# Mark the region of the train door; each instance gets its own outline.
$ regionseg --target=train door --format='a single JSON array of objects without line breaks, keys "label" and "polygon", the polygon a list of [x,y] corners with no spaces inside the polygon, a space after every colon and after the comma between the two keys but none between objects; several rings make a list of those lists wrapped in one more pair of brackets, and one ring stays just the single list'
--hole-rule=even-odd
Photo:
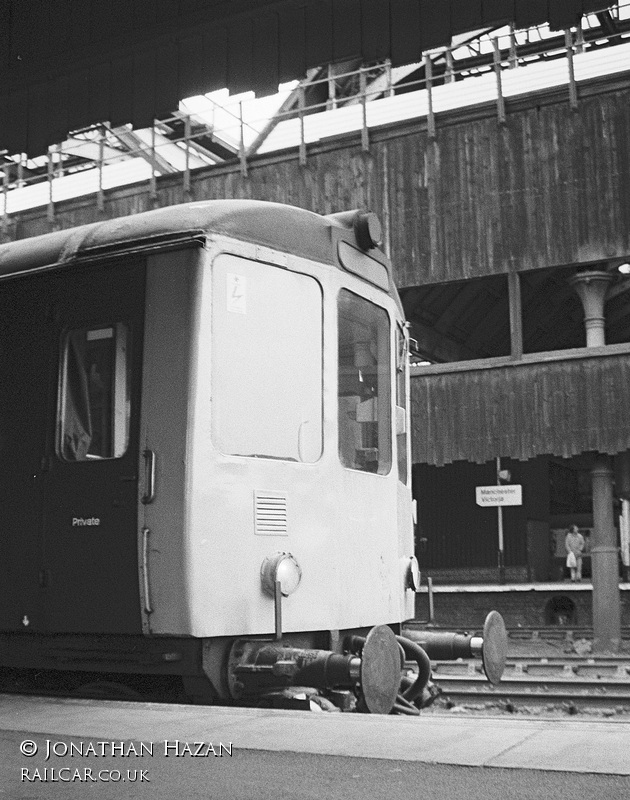
[{"label": "train door", "polygon": [[144,303],[144,264],[134,264],[75,270],[61,274],[55,287],[53,313],[47,330],[56,363],[53,398],[41,475],[42,561],[41,589],[45,604],[45,628],[47,632],[103,633],[132,633],[141,631],[138,582],[137,527],[139,448],[140,380]]},{"label": "train door", "polygon": [[41,535],[41,487],[39,478],[46,441],[46,420],[49,401],[50,367],[46,346],[47,306],[46,298],[50,296],[51,282],[49,277],[41,276],[37,279],[14,279],[0,283],[0,630],[44,630],[43,612],[44,606],[41,585],[42,548]]}]

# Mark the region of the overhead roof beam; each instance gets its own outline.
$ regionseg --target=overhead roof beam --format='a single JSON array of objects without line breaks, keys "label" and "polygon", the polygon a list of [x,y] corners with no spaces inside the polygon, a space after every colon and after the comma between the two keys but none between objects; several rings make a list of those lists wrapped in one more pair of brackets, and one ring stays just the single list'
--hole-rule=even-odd
[{"label": "overhead roof beam", "polygon": [[[127,128],[117,128],[108,130],[128,149],[128,155],[142,158],[148,162],[153,168],[157,172],[162,175],[172,174],[180,171],[167,160],[157,152],[155,148],[148,148],[145,142],[133,131]],[[168,139],[155,131],[156,144],[163,143],[173,144]]]},{"label": "overhead roof beam", "polygon": [[276,126],[298,105],[300,95],[305,89],[310,84],[321,74],[322,68],[312,69],[307,71],[307,77],[296,86],[263,128],[254,140],[246,150],[245,157],[248,158],[254,155],[259,149]]},{"label": "overhead roof beam", "polygon": [[[188,137],[189,159],[189,168],[199,168],[218,163],[224,160],[207,150],[192,139]],[[182,143],[186,148],[186,139],[185,134],[183,139],[177,138],[176,133],[174,141],[169,134],[175,134],[172,128],[167,123],[156,121],[154,126],[165,136],[165,141],[169,142],[171,147],[177,147],[181,154],[182,158],[185,158],[185,149],[181,149]]]},{"label": "overhead roof beam", "polygon": [[604,33],[609,36],[616,36],[619,32],[619,27],[609,11],[605,10],[596,14],[598,20]]},{"label": "overhead roof beam", "polygon": [[[420,68],[420,64],[417,63],[395,68],[386,69],[366,86],[366,97],[369,99],[375,99],[379,94],[384,94],[405,78],[412,74]],[[340,104],[349,106],[359,104],[363,99],[359,96],[354,96],[347,100],[340,99]]]},{"label": "overhead roof beam", "polygon": [[96,162],[102,158],[104,160],[110,160],[124,156],[126,151],[116,149],[108,145],[92,139],[83,139],[76,137],[70,137],[60,145],[62,155],[72,155],[84,159]]}]

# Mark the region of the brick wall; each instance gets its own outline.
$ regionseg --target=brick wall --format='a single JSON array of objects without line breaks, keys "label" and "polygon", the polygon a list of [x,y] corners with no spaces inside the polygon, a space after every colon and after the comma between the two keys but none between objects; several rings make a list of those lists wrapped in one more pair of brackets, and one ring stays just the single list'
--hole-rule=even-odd
[{"label": "brick wall", "polygon": [[[423,578],[431,577],[434,585],[473,584],[499,584],[498,568],[494,567],[467,567],[465,568],[432,568],[422,572]],[[516,566],[514,567],[506,567],[505,574],[507,583],[522,583],[528,581],[527,566]]]}]

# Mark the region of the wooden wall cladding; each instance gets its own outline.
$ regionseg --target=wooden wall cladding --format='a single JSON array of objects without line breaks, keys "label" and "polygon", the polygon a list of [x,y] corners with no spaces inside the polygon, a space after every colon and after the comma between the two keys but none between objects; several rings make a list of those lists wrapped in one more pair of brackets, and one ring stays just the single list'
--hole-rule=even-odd
[{"label": "wooden wall cladding", "polygon": [[[54,226],[68,227],[94,221],[103,216],[115,217],[195,199],[230,197],[263,199],[294,204],[323,214],[360,207],[372,208],[383,220],[400,288],[554,266],[591,263],[630,256],[630,72],[616,80],[581,85],[578,111],[571,111],[565,87],[554,94],[527,97],[508,107],[507,124],[498,125],[494,105],[437,115],[437,139],[429,140],[424,119],[370,132],[370,150],[363,153],[358,135],[342,137],[327,143],[307,146],[307,166],[299,166],[297,150],[252,159],[244,176],[237,162],[192,173],[192,198],[184,195],[182,175],[158,178],[156,198],[151,198],[147,183],[106,192],[104,213],[97,210],[93,196],[56,205]],[[45,207],[18,215],[14,235],[21,238],[50,230]]]}]

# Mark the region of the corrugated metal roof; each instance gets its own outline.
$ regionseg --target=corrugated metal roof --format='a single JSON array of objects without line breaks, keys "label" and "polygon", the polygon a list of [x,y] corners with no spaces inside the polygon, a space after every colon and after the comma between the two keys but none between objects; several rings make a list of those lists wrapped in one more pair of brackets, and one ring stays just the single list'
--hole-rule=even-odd
[{"label": "corrugated metal roof", "polygon": [[264,94],[275,90],[280,82],[303,77],[308,68],[353,57],[366,63],[390,57],[394,65],[418,61],[423,50],[447,44],[454,34],[514,21],[517,27],[527,27],[548,20],[556,30],[575,25],[581,14],[610,6],[610,0],[441,0],[283,0],[138,0],[130,4],[120,0],[74,3],[63,0],[36,0],[25,14],[23,0],[0,0],[0,106],[5,111],[0,119],[0,148],[37,155],[69,131],[107,118],[114,126],[131,122],[136,128],[150,125],[154,117],[171,111],[183,97],[226,86],[233,93],[250,89]]}]

